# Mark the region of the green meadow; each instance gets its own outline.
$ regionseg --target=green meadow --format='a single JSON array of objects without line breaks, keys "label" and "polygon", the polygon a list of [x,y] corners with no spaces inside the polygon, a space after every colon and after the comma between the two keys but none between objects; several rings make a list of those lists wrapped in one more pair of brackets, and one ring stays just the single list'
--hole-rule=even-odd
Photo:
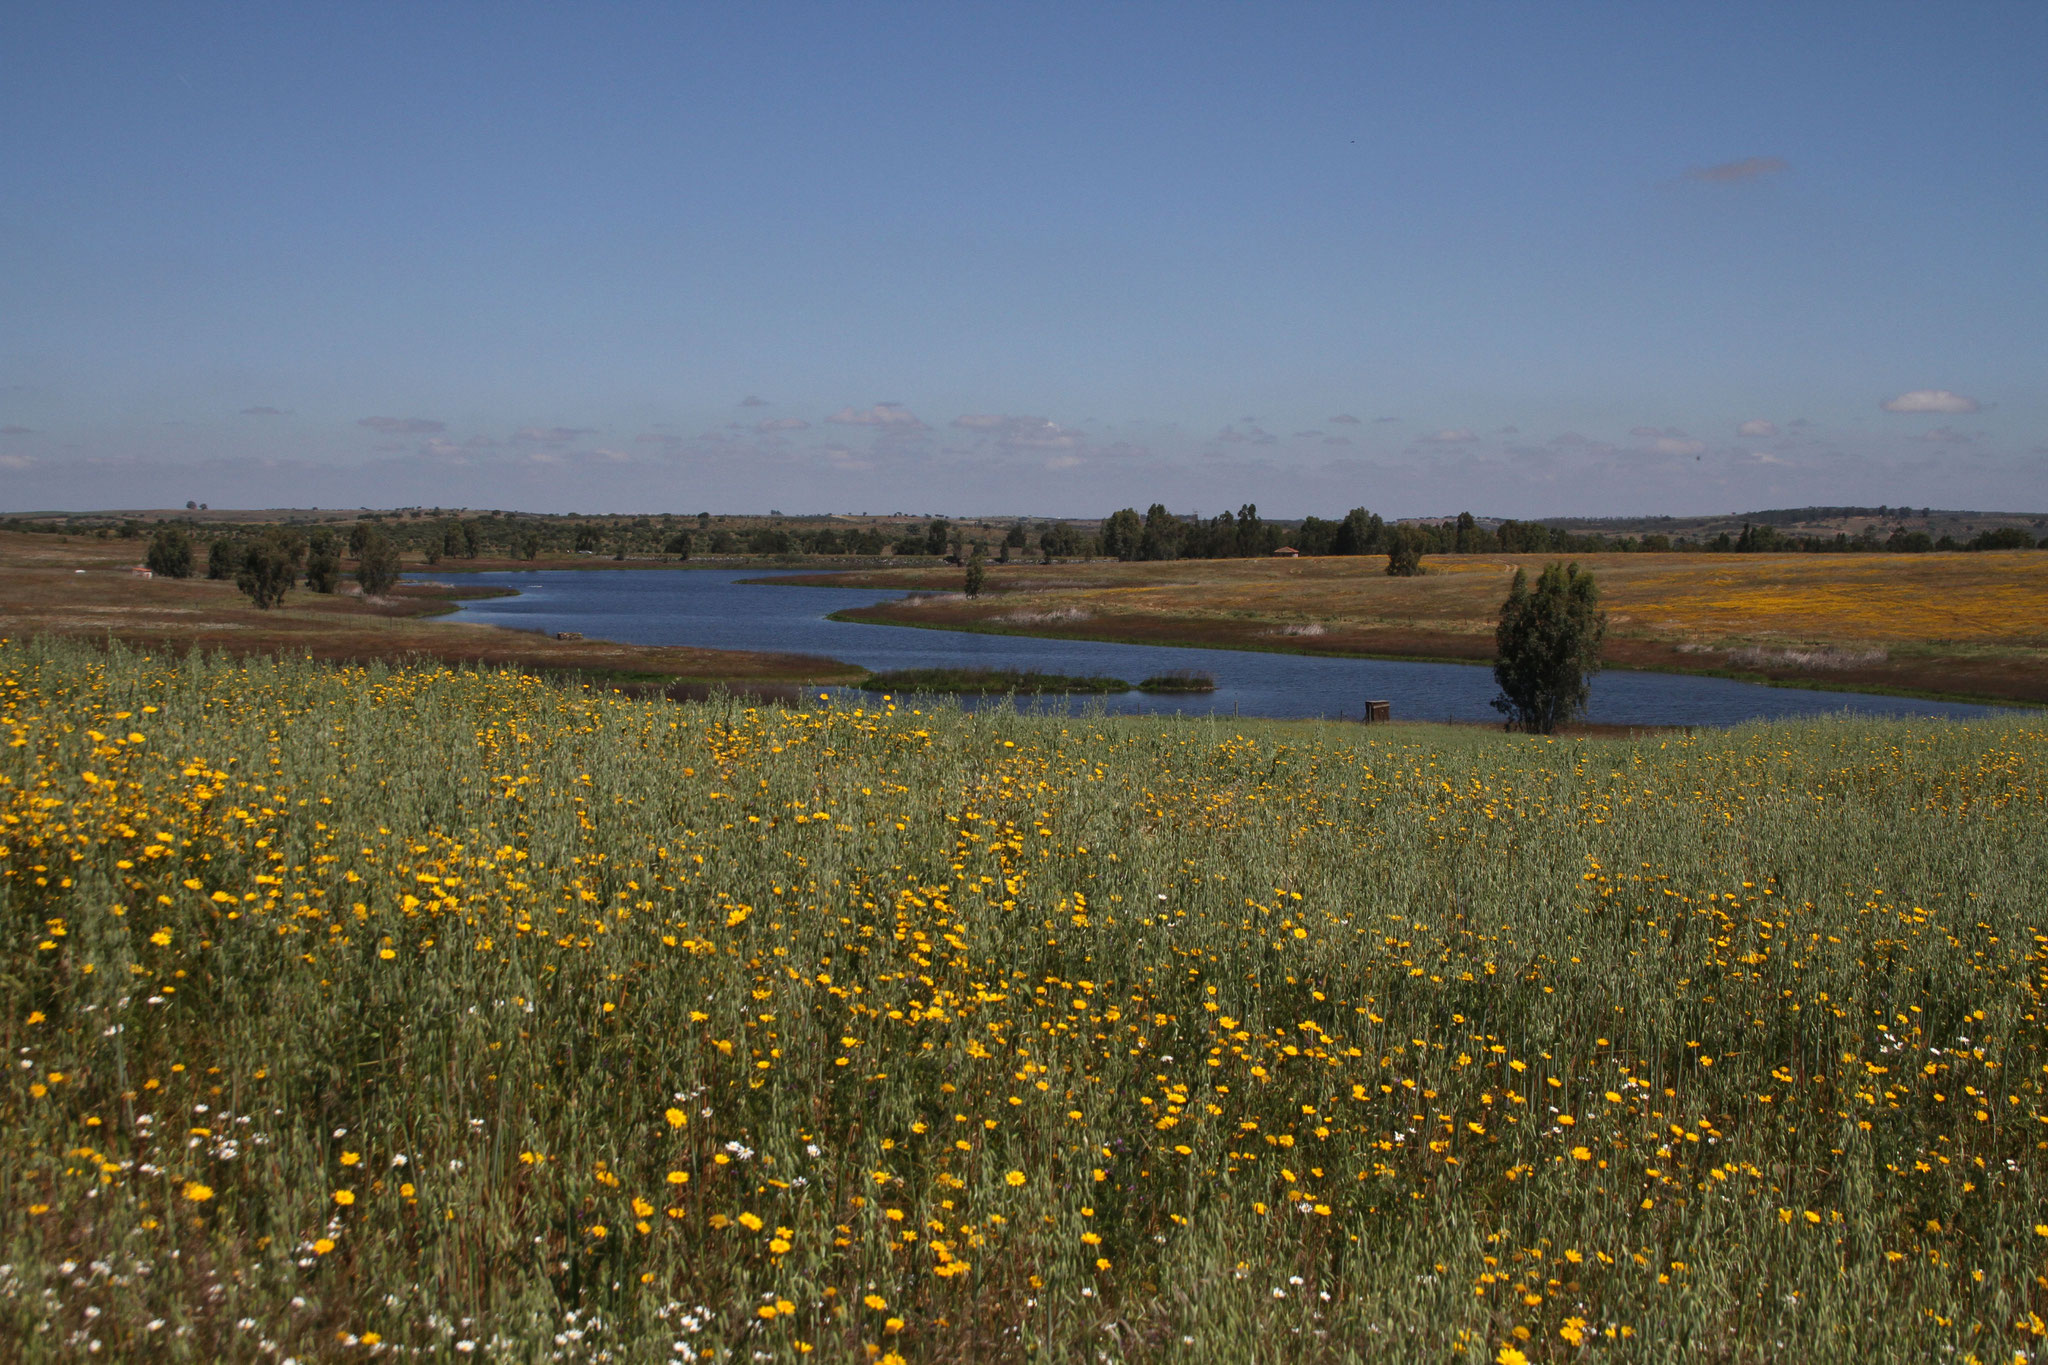
[{"label": "green meadow", "polygon": [[0,1023],[11,1067],[0,1097],[0,1336],[21,1359],[958,1360],[1973,1360],[2035,1359],[2048,1326],[2048,818],[2048,724],[2031,712],[1983,722],[1831,720],[1628,739],[1546,739],[1461,729],[1138,719],[849,701],[801,708],[643,701],[503,673],[177,657],[19,638],[0,642]]}]

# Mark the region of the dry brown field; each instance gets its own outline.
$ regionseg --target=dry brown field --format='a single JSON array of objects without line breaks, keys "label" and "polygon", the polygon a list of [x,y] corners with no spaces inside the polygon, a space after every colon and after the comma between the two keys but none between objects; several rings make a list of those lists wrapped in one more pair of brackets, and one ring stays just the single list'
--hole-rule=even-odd
[{"label": "dry brown field", "polygon": [[[331,661],[432,660],[453,664],[514,667],[536,672],[626,684],[819,683],[854,680],[863,672],[829,659],[803,655],[628,645],[599,640],[570,640],[485,625],[434,619],[467,594],[462,588],[404,584],[389,598],[365,600],[352,582],[332,596],[295,589],[276,610],[258,610],[232,583],[141,577],[130,571],[145,553],[142,542],[0,532],[0,635],[57,634],[183,651],[197,648],[241,655],[289,652]],[[464,569],[514,566],[467,560]]]},{"label": "dry brown field", "polygon": [[[1597,554],[1574,557],[1596,573],[1610,620],[1606,657],[1610,666],[1747,676],[1779,683],[2024,702],[2048,701],[2048,553],[2016,552],[1816,555]],[[880,623],[1164,644],[1471,661],[1491,659],[1495,618],[1515,568],[1536,572],[1554,556],[1430,556],[1420,578],[1388,578],[1383,556],[990,566],[988,588],[978,601],[959,596],[960,570],[918,569],[809,577],[804,582],[930,588],[942,595],[847,613],[849,618]]]}]

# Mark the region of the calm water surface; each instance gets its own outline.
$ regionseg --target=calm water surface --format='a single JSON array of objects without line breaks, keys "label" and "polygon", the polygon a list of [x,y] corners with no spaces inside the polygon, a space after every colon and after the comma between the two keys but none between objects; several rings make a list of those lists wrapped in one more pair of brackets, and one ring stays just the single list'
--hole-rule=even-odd
[{"label": "calm water surface", "polygon": [[[620,642],[817,654],[879,671],[931,667],[1029,668],[1062,674],[1119,676],[1134,683],[1149,675],[1183,669],[1209,673],[1219,684],[1213,695],[1154,697],[1135,693],[1098,699],[1117,713],[1230,713],[1274,717],[1359,718],[1368,699],[1390,700],[1396,719],[1498,721],[1489,703],[1497,691],[1487,666],[1321,658],[1297,655],[997,636],[830,621],[829,613],[906,596],[898,591],[742,584],[738,579],[768,577],[757,570],[540,570],[460,575],[460,582],[512,587],[519,596],[464,603],[457,619],[549,632],[566,630]],[[1592,686],[1589,720],[1621,724],[1734,724],[1749,720],[1839,713],[1968,717],[1995,714],[1997,707],[1783,688],[1683,675],[1615,671],[1599,674]]]}]

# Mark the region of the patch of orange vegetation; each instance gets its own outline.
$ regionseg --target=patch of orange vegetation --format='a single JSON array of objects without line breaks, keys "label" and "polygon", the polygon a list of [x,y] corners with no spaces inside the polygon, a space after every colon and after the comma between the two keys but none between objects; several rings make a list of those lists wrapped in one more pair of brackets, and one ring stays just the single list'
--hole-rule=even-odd
[{"label": "patch of orange vegetation", "polygon": [[1659,636],[1704,639],[1775,637],[1833,641],[2031,644],[2048,641],[2048,557],[2027,552],[1930,555],[1796,555],[1706,559],[1693,555],[1684,566],[1647,574],[1607,573],[1610,564],[1601,564],[1609,610],[1626,613],[1637,628]]}]

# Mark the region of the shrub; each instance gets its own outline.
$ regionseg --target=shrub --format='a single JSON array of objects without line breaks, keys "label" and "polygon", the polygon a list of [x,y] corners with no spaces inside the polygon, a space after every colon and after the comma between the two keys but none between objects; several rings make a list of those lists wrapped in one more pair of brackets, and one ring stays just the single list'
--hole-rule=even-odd
[{"label": "shrub", "polygon": [[365,597],[381,596],[388,593],[397,580],[400,570],[400,561],[397,548],[381,529],[373,528],[365,538],[359,555],[356,576]]},{"label": "shrub", "polygon": [[1393,528],[1385,537],[1388,557],[1386,572],[1388,576],[1406,577],[1419,575],[1422,571],[1421,564],[1423,548],[1420,535],[1411,527],[1400,525]]},{"label": "shrub", "polygon": [[221,536],[212,541],[208,549],[207,568],[207,579],[218,581],[229,581],[235,578],[240,567],[242,558],[242,548],[240,542],[231,537]]},{"label": "shrub", "polygon": [[341,577],[339,542],[331,531],[321,530],[313,534],[306,566],[305,582],[307,587],[316,593],[329,594],[333,593]]},{"label": "shrub", "polygon": [[193,552],[190,540],[182,529],[172,526],[159,527],[152,537],[145,559],[146,566],[157,576],[182,579],[190,576],[193,565]]},{"label": "shrub", "polygon": [[259,609],[269,610],[280,603],[296,582],[302,546],[296,538],[276,527],[244,549],[236,578],[237,585]]}]

